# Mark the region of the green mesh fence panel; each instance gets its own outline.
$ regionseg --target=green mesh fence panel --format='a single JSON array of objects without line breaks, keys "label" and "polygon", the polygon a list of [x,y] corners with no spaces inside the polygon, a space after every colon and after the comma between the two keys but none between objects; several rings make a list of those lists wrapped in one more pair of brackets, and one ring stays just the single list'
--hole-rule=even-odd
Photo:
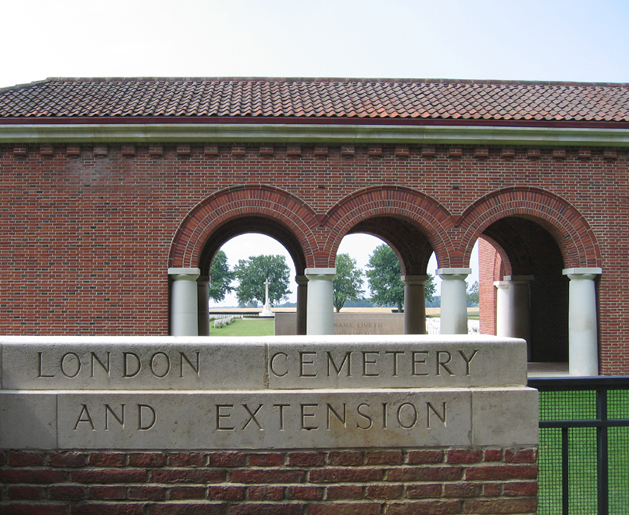
[{"label": "green mesh fence panel", "polygon": [[593,515],[597,513],[597,457],[596,453],[597,445],[596,428],[569,428],[569,515]]},{"label": "green mesh fence panel", "polygon": [[540,420],[544,421],[559,420],[583,420],[596,418],[596,395],[595,391],[586,390],[588,391],[541,391],[539,397]]},{"label": "green mesh fence panel", "polygon": [[629,390],[610,390],[608,393],[608,419],[629,419]]},{"label": "green mesh fence panel", "polygon": [[[609,511],[610,515],[625,515],[629,514],[629,427],[610,427],[608,430],[608,441],[609,507]],[[614,391],[609,393],[621,393],[627,395],[626,391]],[[623,409],[628,410],[627,405]]]},{"label": "green mesh fence panel", "polygon": [[[539,435],[539,453],[538,462],[539,468],[538,481],[539,485],[538,502],[538,515],[555,515],[561,513],[562,499],[562,472],[561,465],[562,461],[561,450],[561,429],[555,428],[541,428]],[[548,392],[540,392],[540,394],[545,394]]]}]

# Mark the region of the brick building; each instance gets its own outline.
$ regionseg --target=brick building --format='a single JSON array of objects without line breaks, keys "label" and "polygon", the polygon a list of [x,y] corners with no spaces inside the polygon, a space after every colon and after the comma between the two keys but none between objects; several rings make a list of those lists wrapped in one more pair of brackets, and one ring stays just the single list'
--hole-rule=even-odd
[{"label": "brick building", "polygon": [[254,231],[274,237],[288,249],[297,270],[299,329],[314,334],[330,332],[332,321],[331,283],[336,251],[345,234],[370,233],[390,243],[400,258],[406,283],[406,332],[423,333],[423,283],[429,258],[435,251],[442,283],[442,327],[447,334],[465,331],[465,283],[472,246],[481,238],[481,332],[527,337],[532,361],[569,361],[572,374],[629,374],[629,347],[625,340],[629,318],[629,297],[626,292],[629,216],[629,85],[465,81],[280,79],[54,79],[0,90],[0,263],[1,267],[0,332],[4,334],[60,334],[127,335],[206,334],[207,276],[213,256],[228,239]]}]

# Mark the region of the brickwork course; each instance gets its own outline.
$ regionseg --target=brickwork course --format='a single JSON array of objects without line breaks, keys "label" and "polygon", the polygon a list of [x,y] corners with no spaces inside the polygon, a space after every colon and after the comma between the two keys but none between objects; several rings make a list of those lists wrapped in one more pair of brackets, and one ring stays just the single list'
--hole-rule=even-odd
[{"label": "brickwork course", "polygon": [[[532,358],[536,361],[567,361],[568,281],[562,269],[602,267],[598,288],[600,371],[604,374],[629,374],[629,348],[626,344],[629,299],[625,291],[629,225],[628,206],[629,85],[619,84],[576,84],[469,81],[314,79],[53,79],[0,90],[0,264],[1,268],[0,333],[12,335],[166,335],[169,331],[169,267],[197,267],[206,274],[216,251],[233,236],[255,231],[274,237],[288,249],[299,275],[308,267],[331,267],[343,236],[360,232],[377,235],[396,248],[405,275],[423,275],[433,251],[441,268],[467,268],[474,243],[481,237],[497,252],[486,275],[497,281],[503,273],[535,276],[531,294]],[[495,300],[481,288],[481,312],[495,313]],[[495,315],[481,322],[482,332],[493,332]]]},{"label": "brickwork course", "polygon": [[274,514],[305,515],[384,514],[391,515],[416,514],[534,514],[537,506],[537,450],[528,448],[431,448],[427,449],[394,449],[267,452],[121,452],[99,451],[82,452],[0,451],[0,512],[30,515],[123,514],[154,515],[175,514]]}]

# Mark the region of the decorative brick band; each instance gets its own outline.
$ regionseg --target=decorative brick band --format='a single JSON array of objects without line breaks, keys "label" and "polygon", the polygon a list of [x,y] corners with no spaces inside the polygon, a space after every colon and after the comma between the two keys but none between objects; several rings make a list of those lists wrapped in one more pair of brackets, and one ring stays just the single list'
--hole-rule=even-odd
[{"label": "decorative brick band", "polygon": [[393,449],[267,452],[68,452],[14,451],[0,452],[0,497],[0,512],[27,514],[143,514],[156,515],[188,513],[219,514],[285,514],[290,515],[359,514],[534,514],[537,506],[537,449],[491,448]]}]

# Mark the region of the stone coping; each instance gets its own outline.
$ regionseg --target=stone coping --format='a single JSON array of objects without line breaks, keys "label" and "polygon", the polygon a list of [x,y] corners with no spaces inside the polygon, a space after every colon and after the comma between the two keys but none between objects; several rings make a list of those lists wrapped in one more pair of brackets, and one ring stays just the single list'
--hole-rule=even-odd
[{"label": "stone coping", "polygon": [[526,385],[526,346],[524,340],[486,336],[471,336],[348,335],[344,336],[278,336],[250,338],[163,337],[0,337],[1,390],[213,390],[218,391],[347,388],[433,388],[519,386]]}]

